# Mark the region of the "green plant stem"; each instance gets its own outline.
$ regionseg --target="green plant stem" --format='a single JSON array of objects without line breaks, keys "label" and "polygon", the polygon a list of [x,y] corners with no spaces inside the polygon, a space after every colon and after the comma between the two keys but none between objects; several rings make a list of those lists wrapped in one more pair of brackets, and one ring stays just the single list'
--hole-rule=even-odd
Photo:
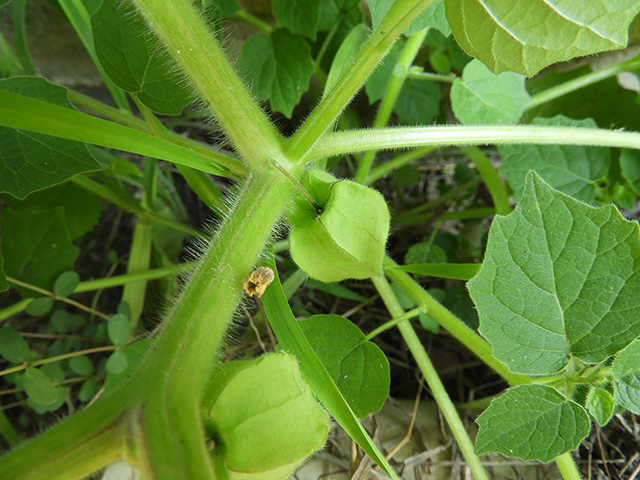
[{"label": "green plant stem", "polygon": [[[123,112],[108,105],[72,90],[68,90],[69,98],[74,104],[113,121],[145,133],[151,133],[149,125],[144,121],[135,117],[129,113]],[[227,167],[232,174],[237,177],[243,177],[246,173],[246,169],[237,158],[212,149],[211,148],[166,130],[158,137],[197,153],[204,157],[209,157],[211,161]]]},{"label": "green plant stem", "polygon": [[264,22],[257,17],[245,11],[246,10],[239,9],[234,15],[256,26],[265,32],[269,33],[274,29],[270,25]]},{"label": "green plant stem", "polygon": [[103,289],[108,288],[121,286],[129,283],[144,280],[148,281],[166,277],[170,275],[174,275],[186,272],[194,267],[194,262],[165,267],[143,271],[129,273],[111,277],[80,282],[73,293],[78,293]]},{"label": "green plant stem", "polygon": [[363,85],[364,81],[377,66],[387,53],[397,38],[412,21],[430,4],[433,0],[397,0],[393,5],[384,19],[361,50],[356,58],[339,80],[340,88],[333,88],[320,102],[298,131],[286,142],[285,151],[290,158],[296,158],[303,162],[310,159],[307,155],[309,150],[330,126]]},{"label": "green plant stem", "polygon": [[[194,271],[190,281],[167,318],[163,332],[146,361],[152,371],[142,370],[136,379],[150,394],[142,418],[146,441],[143,465],[158,478],[176,479],[183,478],[213,478],[197,407],[203,387],[210,370],[214,367],[223,337],[242,291],[243,280],[253,266],[273,226],[287,202],[293,197],[296,188],[278,171],[274,169],[269,173],[253,176],[203,258],[200,268]],[[158,376],[157,365],[165,365]]]},{"label": "green plant stem", "polygon": [[[398,324],[398,328],[403,338],[414,358],[430,389],[432,394],[444,416],[472,473],[476,480],[489,480],[478,457],[474,452],[473,444],[468,435],[453,403],[447,393],[432,363],[426,353],[410,322],[406,320]],[[401,317],[404,312],[388,282],[382,274],[371,278],[374,284],[387,308],[393,317]]]},{"label": "green plant stem", "polygon": [[413,69],[408,72],[407,77],[416,79],[421,80],[438,81],[440,82],[453,83],[457,77],[454,74],[448,75],[439,74],[427,72],[415,71]]},{"label": "green plant stem", "polygon": [[7,77],[11,77],[20,75],[24,72],[22,66],[6,40],[1,31],[0,34],[0,72]]},{"label": "green plant stem", "polygon": [[497,214],[508,215],[511,211],[511,207],[509,201],[509,196],[504,183],[499,176],[497,171],[486,154],[480,148],[473,146],[461,147],[461,149],[474,164],[488,189],[493,201]]},{"label": "green plant stem", "polygon": [[262,167],[264,158],[280,156],[282,138],[264,113],[254,101],[243,83],[233,69],[212,33],[208,29],[189,0],[135,0],[136,4],[148,21],[151,27],[164,43],[170,55],[174,58],[215,114],[216,119],[249,166],[256,168]]},{"label": "green plant stem", "polygon": [[410,148],[422,146],[433,146],[437,147],[467,145],[512,144],[546,144],[600,146],[623,148],[640,149],[640,133],[600,129],[564,127],[530,126],[448,126],[444,127],[410,127],[377,129],[328,133],[316,142],[307,156],[307,160],[346,154],[361,151],[388,149]]},{"label": "green plant stem", "polygon": [[577,468],[573,458],[570,451],[562,455],[561,455],[554,460],[559,469],[563,479],[566,480],[581,480],[581,476]]},{"label": "green plant stem", "polygon": [[12,3],[12,13],[14,29],[14,34],[15,38],[14,43],[15,49],[23,70],[26,75],[37,75],[30,54],[26,36],[25,25],[26,0],[14,0]]},{"label": "green plant stem", "polygon": [[19,446],[10,453],[0,459],[0,464],[3,478],[15,480],[67,480],[84,478],[96,470],[124,456],[127,449],[128,428],[126,420],[119,409],[114,409],[112,404],[100,401],[91,408],[79,412],[28,442]]},{"label": "green plant stem", "polygon": [[111,351],[114,351],[117,347],[110,345],[103,347],[99,347],[78,351],[47,358],[30,362],[28,362],[0,371],[0,376],[2,376],[24,370],[28,368],[56,362],[66,359],[89,354]]},{"label": "green plant stem", "polygon": [[[56,295],[51,291],[30,284],[11,277],[7,277],[7,281],[11,283],[31,290],[54,299],[54,300],[63,302],[82,310],[97,316],[104,320],[108,320],[109,316],[99,311],[90,308],[74,300]],[[33,299],[27,299],[30,301]]]},{"label": "green plant stem", "polygon": [[130,111],[126,95],[109,77],[104,70],[98,58],[94,47],[90,16],[86,8],[81,0],[60,0],[58,3],[64,12],[69,22],[71,23],[100,74],[119,109],[123,111]]},{"label": "green plant stem", "polygon": [[106,186],[96,182],[83,175],[72,177],[70,181],[104,199],[128,212],[143,216],[155,222],[165,225],[192,236],[198,236],[202,233],[195,229],[159,215],[154,212],[144,210],[138,203],[130,202]]},{"label": "green plant stem", "polygon": [[[510,384],[515,385],[529,383],[533,381],[527,376],[512,373],[501,363],[494,358],[490,346],[464,323],[439,303],[408,275],[396,269],[387,269],[388,276],[400,286],[417,304],[425,306],[432,317],[444,328]],[[384,267],[392,267],[396,264],[388,256],[384,262]]]},{"label": "green plant stem", "polygon": [[[131,273],[148,270],[150,265],[154,230],[152,222],[148,219],[143,217],[138,217],[134,229],[129,258],[127,264],[127,273]],[[130,320],[131,332],[134,332],[141,314],[143,310],[148,281],[145,279],[134,282],[129,282],[124,287],[121,299],[129,304],[131,315]]]},{"label": "green plant stem", "polygon": [[0,322],[1,322],[25,310],[29,304],[33,301],[33,298],[26,298],[21,300],[10,306],[0,310]]},{"label": "green plant stem", "polygon": [[416,149],[397,155],[396,157],[381,164],[372,169],[367,176],[364,182],[365,185],[369,185],[391,172],[392,170],[397,169],[427,155],[429,153],[437,149],[433,147],[425,147]]},{"label": "green plant stem", "polygon": [[[14,447],[19,443],[20,438],[18,434],[11,423],[6,416],[3,410],[0,408],[0,433],[2,437],[12,449]],[[0,407],[3,406],[0,403]]]},{"label": "green plant stem", "polygon": [[[428,29],[424,29],[411,35],[402,51],[393,71],[374,121],[373,127],[378,128],[386,126],[393,111],[398,96],[413,62],[418,52],[422,45]],[[376,151],[368,151],[362,158],[357,172],[355,176],[355,181],[364,184],[368,184],[367,179],[372,165],[375,158]]]},{"label": "green plant stem", "polygon": [[403,314],[398,317],[386,322],[372,331],[367,335],[366,334],[365,340],[370,340],[381,333],[405,321],[427,312],[427,309],[422,306],[421,307],[417,307]]},{"label": "green plant stem", "polygon": [[531,109],[543,104],[554,100],[560,97],[616,75],[620,73],[636,70],[640,67],[640,55],[633,58],[604,68],[581,76],[577,78],[561,83],[532,96],[525,108],[525,110]]}]

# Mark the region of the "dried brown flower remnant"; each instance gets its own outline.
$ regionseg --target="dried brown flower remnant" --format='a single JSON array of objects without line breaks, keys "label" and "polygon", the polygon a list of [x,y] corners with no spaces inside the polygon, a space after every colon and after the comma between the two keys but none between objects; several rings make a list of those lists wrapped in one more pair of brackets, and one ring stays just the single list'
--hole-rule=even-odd
[{"label": "dried brown flower remnant", "polygon": [[248,274],[245,278],[243,284],[244,291],[249,295],[261,297],[269,284],[274,280],[274,273],[272,269],[268,267],[261,267]]}]

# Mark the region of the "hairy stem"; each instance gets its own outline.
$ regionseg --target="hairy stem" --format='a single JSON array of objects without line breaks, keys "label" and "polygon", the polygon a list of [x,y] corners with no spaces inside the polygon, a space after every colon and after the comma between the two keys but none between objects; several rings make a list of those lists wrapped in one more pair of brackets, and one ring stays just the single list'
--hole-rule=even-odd
[{"label": "hairy stem", "polygon": [[247,163],[252,167],[255,161],[260,164],[266,156],[276,156],[280,151],[281,137],[264,113],[251,97],[246,87],[237,75],[226,58],[223,51],[194,8],[190,0],[134,0],[137,6],[147,19],[149,24],[165,45],[170,55],[174,58],[215,114],[217,120]]}]

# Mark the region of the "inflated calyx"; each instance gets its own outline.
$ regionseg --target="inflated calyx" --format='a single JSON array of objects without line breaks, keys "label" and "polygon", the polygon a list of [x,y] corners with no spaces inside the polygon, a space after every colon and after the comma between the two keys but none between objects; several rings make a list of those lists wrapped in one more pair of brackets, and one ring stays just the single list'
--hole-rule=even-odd
[{"label": "inflated calyx", "polygon": [[390,217],[384,197],[376,190],[348,180],[339,180],[322,170],[311,170],[302,185],[320,208],[319,212],[309,201],[300,196],[290,220],[293,225],[290,235],[290,249],[292,257],[296,264],[311,277],[324,282],[335,282],[350,278],[355,279],[364,279],[381,273],[389,227]]}]

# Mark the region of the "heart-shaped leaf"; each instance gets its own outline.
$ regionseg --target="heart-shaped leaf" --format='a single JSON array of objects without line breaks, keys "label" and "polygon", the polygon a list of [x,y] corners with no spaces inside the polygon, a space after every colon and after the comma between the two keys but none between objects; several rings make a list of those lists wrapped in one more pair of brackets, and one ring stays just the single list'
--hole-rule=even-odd
[{"label": "heart-shaped leaf", "polygon": [[370,413],[380,410],[389,394],[390,381],[388,360],[378,346],[368,341],[358,327],[348,320],[338,315],[315,315],[298,323],[316,353],[349,404],[358,417],[364,418]]},{"label": "heart-shaped leaf", "polygon": [[524,385],[509,389],[505,394],[493,401],[487,409],[476,421],[480,427],[474,448],[478,454],[495,451],[511,457],[549,462],[559,455],[575,449],[590,431],[590,421],[586,412],[579,404],[568,400],[554,388],[542,385]]},{"label": "heart-shaped leaf", "polygon": [[590,364],[598,363],[614,355],[631,343],[640,333],[640,238],[638,224],[624,219],[614,206],[594,208],[553,189],[533,172],[529,172],[522,200],[515,211],[506,217],[497,217],[491,227],[484,262],[477,276],[467,284],[480,318],[480,332],[491,342],[495,357],[505,363],[512,372],[534,375],[549,375],[562,370],[572,356]]}]

